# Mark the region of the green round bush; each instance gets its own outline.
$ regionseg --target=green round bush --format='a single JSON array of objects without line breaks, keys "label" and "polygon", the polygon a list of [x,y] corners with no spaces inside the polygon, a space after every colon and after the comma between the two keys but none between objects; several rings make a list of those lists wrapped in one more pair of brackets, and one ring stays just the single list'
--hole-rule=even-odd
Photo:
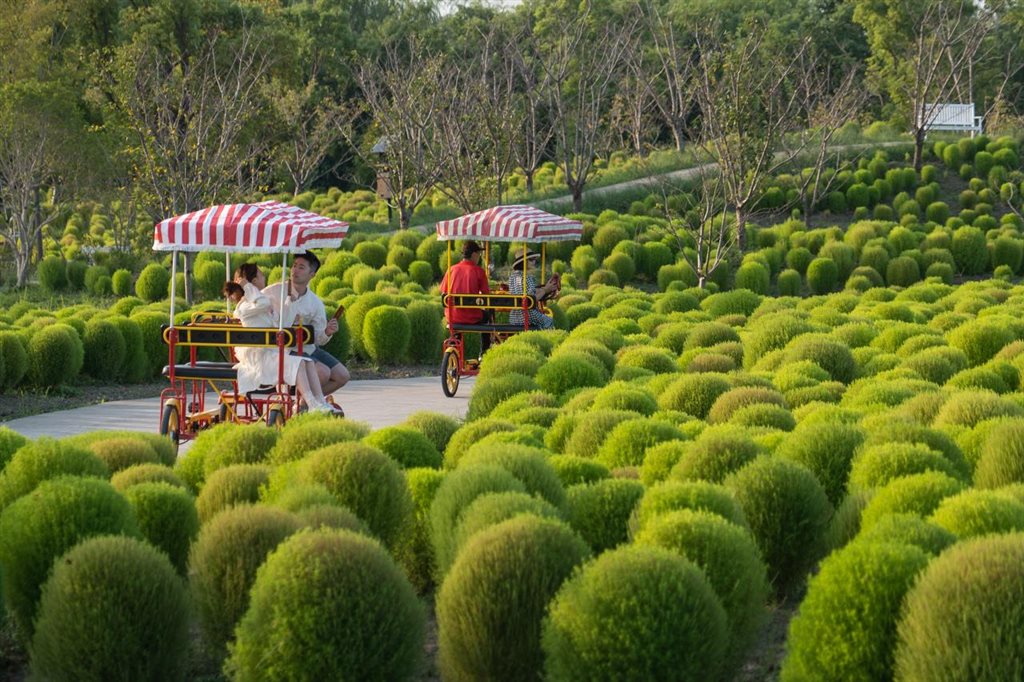
[{"label": "green round bush", "polygon": [[189,604],[184,586],[165,557],[158,551],[137,540],[125,537],[97,537],[79,543],[54,564],[52,575],[43,588],[34,638],[31,645],[31,668],[33,676],[42,679],[119,680],[184,679],[189,647]]},{"label": "green round bush", "polygon": [[977,320],[961,325],[947,335],[950,346],[959,349],[966,355],[971,366],[976,366],[984,363],[991,359],[1004,347],[1015,340],[1013,332],[1001,325],[984,320]]},{"label": "green round bush", "polygon": [[470,447],[487,436],[493,433],[512,432],[516,430],[516,425],[509,421],[493,418],[484,418],[467,423],[456,430],[449,440],[444,453],[444,463],[447,468],[455,468],[464,454],[468,451]]},{"label": "green round bush", "polygon": [[776,281],[779,296],[799,296],[802,290],[803,283],[801,274],[796,269],[787,269],[780,272]]},{"label": "green round bush", "polygon": [[411,327],[408,316],[404,310],[396,306],[384,305],[373,308],[367,312],[363,324],[363,342],[370,358],[376,365],[396,364],[402,361],[407,351],[411,334]]},{"label": "green round bush", "polygon": [[125,269],[117,269],[111,277],[112,290],[115,296],[122,297],[129,296],[133,290],[132,285],[132,275],[130,271]]},{"label": "green round bush", "polygon": [[560,481],[564,487],[585,483],[590,483],[608,478],[610,473],[607,467],[591,459],[573,455],[554,455],[548,458],[548,462],[554,469]]},{"label": "green round bush", "polygon": [[41,591],[55,560],[84,539],[101,535],[125,535],[138,538],[140,534],[130,504],[104,480],[65,476],[41,483],[32,494],[19,498],[0,514],[0,563],[3,567],[5,600],[19,627],[19,633],[30,640],[34,630],[35,617]]},{"label": "green round bush", "polygon": [[770,275],[769,269],[760,263],[754,261],[750,261],[740,266],[735,273],[735,287],[749,290],[761,295],[766,295],[769,293]]},{"label": "green round bush", "polygon": [[631,367],[645,369],[657,374],[673,373],[677,371],[674,356],[669,351],[647,346],[635,346],[622,351],[618,360],[617,367]]},{"label": "green round bush", "polygon": [[628,523],[634,509],[644,493],[644,487],[639,481],[616,478],[610,478],[591,483],[572,486],[567,491],[567,518],[570,524],[597,554],[628,541]]},{"label": "green round bush", "polygon": [[52,387],[71,382],[76,378],[83,365],[84,359],[84,348],[81,340],[74,328],[66,324],[60,323],[50,325],[35,332],[28,341],[28,369],[27,376],[32,383],[40,387]]},{"label": "green round bush", "polygon": [[762,403],[741,408],[734,412],[728,422],[740,426],[759,427],[784,431],[792,431],[796,425],[795,419],[790,411],[783,406]]},{"label": "green round bush", "polygon": [[931,471],[942,472],[954,478],[961,478],[961,472],[941,454],[926,445],[894,442],[876,445],[866,448],[854,459],[850,472],[849,483],[851,489],[869,489],[883,487],[895,479],[910,475]]},{"label": "green round bush", "polygon": [[858,535],[855,540],[862,543],[889,543],[914,546],[935,557],[957,541],[957,537],[947,530],[914,514],[908,513],[895,513],[882,516],[868,529]]},{"label": "green round bush", "polygon": [[802,466],[784,459],[762,455],[725,479],[725,485],[734,492],[768,568],[768,575],[777,592],[783,593],[790,587],[800,583],[806,572],[824,552],[824,535],[832,510],[824,491],[811,472]]},{"label": "green round bush", "polygon": [[641,418],[622,422],[613,428],[604,440],[595,457],[597,461],[610,469],[631,466],[642,465],[647,449],[661,442],[686,439],[686,435],[673,425],[664,421],[650,418]]},{"label": "green round bush", "polygon": [[14,452],[12,458],[0,474],[0,512],[17,499],[31,492],[44,482],[64,475],[93,477],[105,479],[109,477],[110,471],[104,463],[88,450],[73,444],[46,437],[41,437],[22,446]]},{"label": "green round bush", "polygon": [[250,591],[259,568],[273,549],[302,525],[298,517],[290,512],[267,506],[242,505],[227,510],[202,527],[190,553],[189,562],[189,579],[197,619],[204,637],[204,642],[215,655],[223,656],[237,624],[248,608]]},{"label": "green round bush", "polygon": [[782,407],[787,407],[784,397],[776,391],[769,388],[757,386],[741,386],[730,390],[720,395],[715,401],[708,413],[707,418],[708,423],[722,423],[730,420],[734,412],[742,408],[759,404],[773,404]]},{"label": "green round bush", "polygon": [[727,644],[726,616],[706,577],[696,565],[675,553],[661,548],[629,546],[601,555],[565,583],[550,606],[542,637],[546,677],[559,680],[716,679],[721,671]]},{"label": "green round bush", "polygon": [[812,293],[819,295],[829,293],[835,290],[838,282],[838,269],[835,262],[831,259],[827,258],[816,258],[808,265],[807,272],[807,284]]},{"label": "green round bush", "polygon": [[37,275],[40,284],[45,291],[50,292],[57,292],[66,289],[68,285],[66,266],[64,260],[58,256],[52,255],[44,258],[37,266]]},{"label": "green round bush", "polygon": [[849,383],[855,378],[857,366],[849,347],[843,343],[827,336],[815,334],[806,334],[795,338],[785,346],[785,362],[798,362],[804,360],[810,360],[829,373],[834,380],[844,383]]},{"label": "green round bush", "polygon": [[465,545],[476,534],[492,526],[523,514],[530,514],[538,517],[562,520],[562,513],[555,507],[541,498],[522,492],[487,493],[478,497],[463,512],[455,530],[454,541],[455,556],[458,556]]},{"label": "green round bush", "polygon": [[1014,483],[1024,482],[1024,424],[1014,421],[998,424],[986,437],[974,472],[974,484],[980,488],[997,488]]},{"label": "green round bush", "polygon": [[147,444],[157,455],[160,462],[168,466],[174,465],[176,458],[176,451],[168,438],[155,433],[140,431],[97,430],[64,438],[61,442],[73,447],[83,447],[91,450],[93,444],[102,441],[113,439],[128,439]]},{"label": "green round bush", "polygon": [[930,521],[954,534],[961,540],[992,533],[1007,533],[1024,530],[1024,504],[1007,494],[997,491],[971,489],[943,499],[930,517]]},{"label": "green round bush", "polygon": [[86,324],[85,333],[83,337],[84,351],[84,361],[83,368],[86,373],[95,378],[111,381],[118,377],[126,360],[127,348],[125,340],[117,325],[107,320],[94,318]]},{"label": "green round bush", "polygon": [[277,442],[281,431],[267,428],[262,424],[240,425],[227,423],[219,425],[215,428],[219,433],[216,446],[208,449],[203,460],[204,472],[206,479],[216,471],[235,464],[263,464]]},{"label": "green round bush", "polygon": [[354,513],[386,547],[395,548],[400,539],[400,535],[412,512],[412,502],[401,471],[396,462],[377,449],[365,444],[350,442],[327,446],[309,455],[297,468],[297,481],[301,483],[317,483],[322,485],[337,498],[338,502]]},{"label": "green round bush", "polygon": [[459,469],[446,476],[440,485],[430,505],[428,514],[431,545],[434,551],[435,568],[437,583],[441,582],[455,559],[455,530],[464,511],[481,495],[503,492],[526,492],[525,485],[508,471],[497,466],[478,465]]},{"label": "green round bush", "polygon": [[162,300],[168,296],[168,289],[170,281],[170,272],[160,264],[150,263],[141,272],[135,284],[135,292],[138,297],[148,302],[156,302]]},{"label": "green round bush", "polygon": [[[0,426],[0,476],[7,465],[17,450],[29,442],[24,436],[10,428],[5,426]],[[0,490],[2,490],[2,484],[0,484]],[[1,509],[3,504],[0,504]]]},{"label": "green round bush", "polygon": [[727,392],[731,388],[731,384],[724,375],[713,373],[686,374],[674,381],[665,388],[658,397],[658,405],[663,409],[680,411],[701,419],[706,418],[711,408],[720,395]]},{"label": "green round bush", "polygon": [[592,409],[628,410],[637,412],[645,416],[650,416],[658,410],[658,405],[650,392],[642,388],[622,382],[612,382],[600,391],[596,396],[592,404]]},{"label": "green round bush", "polygon": [[155,547],[165,553],[176,570],[184,576],[187,571],[189,549],[199,530],[200,524],[194,499],[186,490],[164,482],[149,482],[135,484],[122,492],[131,505],[143,536]]},{"label": "green round bush", "polygon": [[133,438],[112,438],[104,440],[97,440],[88,446],[91,452],[104,462],[111,473],[115,473],[131,466],[146,464],[160,464],[160,457],[153,447],[145,441]]},{"label": "green round bush", "polygon": [[[289,420],[272,450],[267,455],[268,462],[275,465],[302,459],[311,453],[325,446],[344,442],[357,441],[368,435],[369,429],[366,425],[346,419],[341,420],[319,413],[308,413]],[[192,456],[206,434],[201,434],[192,450],[186,457]]]},{"label": "green round bush", "polygon": [[365,241],[356,245],[354,249],[354,254],[365,264],[375,269],[380,268],[385,265],[388,253],[387,247],[375,241]]},{"label": "green round bush", "polygon": [[268,483],[271,469],[263,465],[240,464],[225,467],[214,472],[205,482],[195,504],[201,523],[205,524],[225,509],[244,504],[256,503],[260,497],[260,488]]},{"label": "green round bush", "polygon": [[1020,570],[1024,557],[1024,534],[989,536],[959,543],[945,552],[930,564],[905,599],[902,618],[899,623],[895,662],[896,679],[907,680],[947,679],[966,680],[1014,680],[1024,668],[1024,644],[1020,641],[1024,626],[1024,602],[1019,598],[1024,589],[1024,575]]},{"label": "green round bush", "polygon": [[920,269],[917,261],[909,257],[900,257],[890,260],[886,269],[886,280],[890,286],[908,287],[920,280]]},{"label": "green round bush", "polygon": [[949,393],[949,397],[936,414],[933,424],[938,427],[948,427],[952,426],[973,427],[983,421],[1000,417],[1018,417],[1024,414],[1024,408],[1014,402],[1005,399],[990,391],[978,390],[963,390]]},{"label": "green round bush", "polygon": [[590,554],[585,544],[561,522],[525,514],[481,531],[471,538],[456,560],[437,597],[440,669],[445,679],[525,679],[540,677],[544,660],[540,644],[541,625],[549,603],[576,566]]},{"label": "green round bush", "polygon": [[489,416],[500,403],[517,394],[533,392],[538,386],[530,377],[515,373],[507,373],[501,376],[494,376],[478,379],[470,397],[467,413],[467,419],[472,420]]},{"label": "green round bush", "polygon": [[13,332],[0,332],[0,367],[2,371],[0,375],[0,390],[17,387],[29,371],[29,360],[26,340],[20,334]]},{"label": "green round bush", "polygon": [[703,432],[693,443],[688,445],[670,473],[671,479],[682,481],[706,481],[719,484],[731,473],[736,471],[755,459],[762,451],[745,430],[729,427],[714,427]]},{"label": "green round bush", "polygon": [[380,450],[397,462],[403,468],[426,467],[435,468],[440,468],[442,461],[442,456],[433,443],[419,431],[409,426],[390,426],[376,430],[364,439],[365,443]]},{"label": "green round bush", "polygon": [[439,452],[444,453],[450,439],[460,426],[459,422],[451,416],[437,412],[419,411],[407,417],[403,424],[417,430],[429,439]]},{"label": "green round bush", "polygon": [[541,497],[560,509],[565,503],[565,492],[554,470],[547,461],[547,454],[544,450],[517,443],[482,443],[470,448],[460,462],[460,467],[485,466],[497,466],[509,472],[524,484],[528,493]]},{"label": "green round bush", "polygon": [[959,272],[969,275],[976,275],[984,272],[989,262],[989,257],[985,235],[980,229],[970,226],[964,226],[956,230],[953,234],[951,249],[956,268]]},{"label": "green round bush", "polygon": [[648,523],[664,514],[685,509],[713,513],[742,528],[747,528],[747,523],[743,512],[731,491],[720,485],[701,481],[680,482],[676,481],[667,481],[647,488],[639,503],[635,507],[629,522],[630,535],[634,537],[645,528]]},{"label": "green round bush", "polygon": [[[260,569],[252,589],[251,606],[238,626],[237,635],[226,669],[237,679],[289,680],[300,679],[327,679],[341,675],[355,679],[412,679],[422,655],[426,616],[409,582],[385,550],[373,540],[348,531],[320,530],[300,533],[279,545]],[[267,651],[277,652],[268,660]]]},{"label": "green round bush", "polygon": [[542,390],[553,395],[561,395],[572,390],[589,386],[603,386],[608,380],[609,376],[607,371],[602,367],[588,359],[587,355],[581,352],[565,352],[548,360],[537,372],[536,381]]},{"label": "green round bush", "polygon": [[760,558],[758,548],[746,530],[711,512],[683,509],[654,517],[637,535],[635,541],[638,546],[652,545],[674,550],[701,568],[722,604],[725,613],[730,636],[727,658],[737,663],[756,635],[764,619],[766,603],[769,591],[765,568]]},{"label": "green round bush", "polygon": [[868,679],[892,679],[897,624],[903,599],[917,576],[928,564],[928,556],[917,547],[887,543],[853,545],[831,556],[823,562],[819,573],[811,579],[806,597],[801,604],[797,615],[790,623],[786,657],[781,673],[781,680]]},{"label": "green round bush", "polygon": [[132,486],[144,483],[150,483],[163,482],[187,491],[185,483],[177,476],[171,468],[161,464],[138,464],[123,469],[112,476],[110,482],[114,488],[123,493]]},{"label": "green round bush", "polygon": [[885,515],[895,513],[912,513],[921,516],[928,516],[935,510],[944,498],[954,495],[963,490],[963,484],[945,474],[938,472],[926,472],[896,479],[874,494],[861,515],[861,528],[866,531]]},{"label": "green round bush", "polygon": [[615,252],[606,257],[602,262],[602,268],[606,269],[614,273],[617,279],[620,284],[625,284],[633,280],[637,269],[633,259],[628,254],[621,252]]}]

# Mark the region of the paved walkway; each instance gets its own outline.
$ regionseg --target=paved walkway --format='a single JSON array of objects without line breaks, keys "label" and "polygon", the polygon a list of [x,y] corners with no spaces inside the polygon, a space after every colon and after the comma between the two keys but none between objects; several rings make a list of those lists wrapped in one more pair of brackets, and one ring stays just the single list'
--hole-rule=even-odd
[{"label": "paved walkway", "polygon": [[[335,395],[349,418],[369,423],[374,429],[402,422],[408,415],[421,410],[430,410],[461,418],[465,415],[474,378],[462,379],[456,398],[447,398],[443,395],[439,377],[433,376],[400,379],[352,381]],[[2,424],[30,438],[43,436],[62,437],[97,430],[132,430],[158,432],[159,397],[111,402],[17,419]],[[215,395],[207,398],[215,401]]]}]

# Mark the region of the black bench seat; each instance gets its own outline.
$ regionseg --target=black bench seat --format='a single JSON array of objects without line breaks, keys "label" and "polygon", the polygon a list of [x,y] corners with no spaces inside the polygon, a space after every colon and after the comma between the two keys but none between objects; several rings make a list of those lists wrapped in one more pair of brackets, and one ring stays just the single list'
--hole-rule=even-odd
[{"label": "black bench seat", "polygon": [[[174,367],[176,379],[224,380],[233,381],[237,379],[237,372],[231,362],[197,361],[195,365],[187,364],[176,364]],[[170,366],[164,366],[162,370],[162,376],[170,376]]]},{"label": "black bench seat", "polygon": [[495,323],[469,324],[458,323],[450,325],[453,332],[474,332],[491,333],[520,332],[524,331],[524,324],[505,324]]}]

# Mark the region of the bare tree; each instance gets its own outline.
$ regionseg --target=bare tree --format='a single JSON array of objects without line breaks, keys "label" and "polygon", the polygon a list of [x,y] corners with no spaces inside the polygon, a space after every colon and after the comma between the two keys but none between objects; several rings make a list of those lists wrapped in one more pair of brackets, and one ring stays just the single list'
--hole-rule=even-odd
[{"label": "bare tree", "polygon": [[765,45],[766,27],[755,23],[750,31],[727,42],[717,27],[712,25],[697,33],[695,39],[699,53],[695,94],[700,110],[695,138],[699,146],[716,160],[727,203],[735,214],[737,246],[742,251],[746,249],[746,225],[753,206],[760,195],[764,180],[792,161],[799,152],[798,148],[781,149],[784,134],[797,127],[798,91],[791,84],[800,55],[807,49],[807,40],[782,53],[772,51]]},{"label": "bare tree", "polygon": [[80,125],[68,94],[50,86],[35,82],[24,82],[0,88],[0,236],[14,257],[17,287],[24,287],[27,283],[33,249],[41,241],[44,229],[60,216],[60,203],[74,181],[80,181],[88,171],[89,163],[84,163],[86,131]]},{"label": "bare tree", "polygon": [[537,43],[529,38],[529,32],[526,28],[524,32],[516,35],[505,43],[506,59],[513,67],[521,114],[518,118],[519,129],[510,146],[515,162],[524,173],[526,193],[532,193],[535,174],[541,164],[555,133],[554,121],[547,107],[548,71],[539,66],[540,56],[537,52]]},{"label": "bare tree", "polygon": [[629,146],[637,156],[644,157],[657,129],[652,112],[658,82],[664,75],[664,63],[650,57],[638,32],[628,36],[629,43],[624,52],[624,72],[612,103],[611,112],[611,124],[614,129],[622,134]]},{"label": "bare tree", "polygon": [[328,155],[344,137],[342,130],[349,125],[358,113],[357,108],[321,91],[315,79],[310,78],[305,85],[297,88],[286,88],[279,82],[272,83],[267,96],[283,131],[283,139],[277,149],[277,157],[292,183],[294,194],[298,195],[313,183],[337,169],[347,159],[342,155],[337,155],[331,164],[325,165],[324,161]]},{"label": "bare tree", "polygon": [[719,267],[730,261],[737,251],[737,232],[728,210],[725,185],[718,176],[715,169],[707,165],[700,165],[695,170],[697,176],[694,186],[677,186],[665,181],[661,182],[659,188],[662,198],[660,205],[666,219],[665,228],[677,243],[677,251],[697,276],[699,288],[704,288],[708,280]]},{"label": "bare tree", "polygon": [[656,0],[637,0],[637,8],[647,35],[651,43],[653,58],[661,66],[651,91],[652,100],[662,120],[671,132],[677,150],[682,150],[687,132],[687,121],[695,111],[694,92],[697,60],[692,41],[687,38],[686,31],[682,30],[673,22],[663,6]]},{"label": "bare tree", "polygon": [[635,23],[628,21],[618,24],[602,23],[596,27],[591,20],[592,8],[588,0],[579,13],[557,19],[548,40],[541,42],[537,51],[541,56],[541,64],[546,73],[546,92],[554,121],[556,152],[565,174],[566,184],[571,193],[574,212],[582,210],[582,193],[592,171],[596,153],[610,132],[606,119],[609,99],[622,72],[623,60]]},{"label": "bare tree", "polygon": [[876,3],[859,0],[853,18],[865,27],[872,50],[869,65],[871,72],[888,90],[893,100],[907,111],[915,144],[914,167],[920,172],[923,162],[923,151],[926,133],[936,114],[935,105],[953,100],[963,103],[973,101],[973,78],[975,66],[981,57],[985,39],[993,27],[992,16],[984,5],[955,0],[886,0]]},{"label": "bare tree", "polygon": [[388,203],[398,210],[401,228],[409,227],[414,209],[425,199],[438,183],[443,173],[437,125],[438,113],[445,105],[445,94],[439,88],[445,68],[442,58],[429,54],[418,42],[414,41],[405,49],[393,44],[388,46],[379,61],[366,61],[356,72],[356,80],[361,90],[366,108],[374,121],[368,135],[370,144],[359,144],[359,134],[354,126],[348,127],[343,133],[367,164],[376,166],[380,163],[371,148],[375,143],[383,153],[386,177],[391,196]]},{"label": "bare tree", "polygon": [[[146,209],[154,219],[187,213],[229,197],[242,197],[254,192],[261,176],[253,173],[254,165],[264,162],[272,143],[271,136],[261,134],[257,122],[266,109],[260,88],[271,67],[271,54],[265,42],[267,34],[245,21],[234,35],[211,28],[195,50],[164,50],[141,39],[125,47],[116,59],[112,76],[114,101],[134,134],[140,185],[146,194]],[[191,257],[185,257],[185,297],[191,302]]]},{"label": "bare tree", "polygon": [[798,116],[803,125],[791,134],[787,142],[800,153],[809,153],[810,162],[803,172],[798,174],[797,187],[801,209],[805,217],[811,216],[824,198],[838,183],[836,171],[844,158],[848,158],[848,151],[835,147],[836,136],[845,125],[856,120],[863,110],[869,96],[868,92],[862,85],[863,74],[856,70],[848,70],[841,74],[837,83],[832,83],[836,77],[827,59],[808,50],[799,53],[795,84],[798,98]]}]

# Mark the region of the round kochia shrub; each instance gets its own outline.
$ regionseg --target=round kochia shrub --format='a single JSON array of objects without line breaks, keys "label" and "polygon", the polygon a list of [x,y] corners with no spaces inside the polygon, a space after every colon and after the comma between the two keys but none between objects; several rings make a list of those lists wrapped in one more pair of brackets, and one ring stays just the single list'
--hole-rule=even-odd
[{"label": "round kochia shrub", "polygon": [[3,567],[3,577],[6,602],[14,616],[22,634],[31,638],[40,592],[55,560],[80,541],[98,535],[126,535],[139,538],[140,534],[130,505],[108,482],[92,478],[62,477],[41,484],[34,492],[17,500],[0,514],[0,563]]},{"label": "round kochia shrub", "polygon": [[430,505],[428,515],[430,541],[434,552],[435,571],[437,582],[441,583],[455,558],[456,541],[455,532],[464,511],[479,497],[490,493],[511,492],[526,492],[523,483],[506,470],[494,465],[478,465],[459,469],[446,476],[436,492]]},{"label": "round kochia shrub", "polygon": [[915,577],[928,563],[927,554],[915,547],[891,543],[863,544],[853,545],[831,556],[823,562],[819,573],[810,580],[807,594],[790,626],[787,641],[788,653],[781,672],[782,681],[816,680],[891,679],[900,606]]},{"label": "round kochia shrub", "polygon": [[536,377],[537,384],[546,392],[556,395],[560,395],[574,389],[590,386],[602,386],[607,382],[609,374],[603,367],[591,360],[587,354],[574,351],[566,351],[553,358],[549,359],[538,371]]},{"label": "round kochia shrub", "polygon": [[572,455],[555,455],[548,458],[548,462],[554,469],[559,479],[564,487],[584,483],[590,483],[610,477],[609,469],[603,465],[588,458]]},{"label": "round kochia shrub", "polygon": [[84,350],[82,342],[74,328],[66,324],[59,323],[50,325],[35,332],[28,342],[28,378],[34,384],[41,387],[52,387],[75,379],[82,367],[84,360]]},{"label": "round kochia shrub", "polygon": [[962,325],[948,334],[948,340],[951,346],[964,352],[971,366],[977,366],[991,359],[1004,347],[1015,340],[1013,332],[1004,326],[985,320],[976,320]]},{"label": "round kochia shrub", "polygon": [[142,534],[150,544],[164,552],[176,570],[183,575],[187,573],[188,554],[192,543],[199,531],[200,523],[193,497],[183,489],[164,482],[152,482],[133,485],[122,493],[132,507]]},{"label": "round kochia shrub", "polygon": [[615,680],[652,679],[711,680],[718,678],[727,644],[727,630],[725,614],[704,574],[690,561],[669,550],[656,547],[630,546],[601,555],[566,583],[551,604],[542,639],[547,679],[563,680]]},{"label": "round kochia shrub", "polygon": [[127,349],[125,340],[117,325],[108,320],[92,318],[86,325],[83,337],[84,353],[84,371],[92,377],[100,379],[113,380],[117,378],[126,359]]},{"label": "round kochia shrub", "polygon": [[1020,569],[1024,559],[1024,534],[1016,533],[1007,535],[994,535],[962,542],[949,549],[931,563],[906,597],[903,615],[898,627],[898,641],[895,658],[896,680],[1002,680],[1019,679],[1024,666],[1024,576]]},{"label": "round kochia shrub", "polygon": [[364,439],[366,443],[380,450],[397,462],[403,468],[427,467],[440,468],[442,461],[441,454],[430,440],[420,432],[410,427],[404,426],[390,426],[376,430]]},{"label": "round kochia shrub", "polygon": [[129,467],[144,464],[157,464],[161,461],[158,453],[150,444],[143,440],[132,438],[114,438],[94,441],[88,446],[91,452],[104,462],[111,472],[117,472]]},{"label": "round kochia shrub", "polygon": [[848,384],[855,377],[857,366],[849,347],[845,344],[827,336],[809,334],[800,336],[792,340],[785,348],[785,362],[789,363],[810,360],[829,373],[834,380]]},{"label": "round kochia shrub", "polygon": [[727,478],[724,484],[734,492],[768,568],[768,576],[779,593],[798,583],[824,550],[824,535],[832,510],[824,491],[813,475],[805,468],[787,460],[762,455]]},{"label": "round kochia shrub", "polygon": [[248,608],[250,591],[258,569],[272,550],[287,537],[299,529],[302,524],[296,515],[274,507],[245,505],[233,508],[218,515],[202,528],[191,550],[189,564],[189,577],[197,618],[203,632],[205,641],[213,653],[222,655],[236,625]]},{"label": "round kochia shrub", "polygon": [[728,475],[755,459],[761,452],[761,448],[753,441],[745,430],[732,427],[714,427],[702,433],[698,439],[687,447],[678,461],[671,470],[670,476],[673,480],[688,481],[702,480],[718,484]]},{"label": "round kochia shrub", "polygon": [[819,295],[829,293],[834,291],[837,285],[839,272],[836,264],[831,258],[816,258],[808,265],[807,272],[807,284],[812,293]]},{"label": "round kochia shrub", "polygon": [[1015,483],[1024,482],[1024,425],[1015,420],[997,425],[988,435],[984,442],[974,473],[974,484],[980,488],[996,488]]},{"label": "round kochia shrub", "polygon": [[403,572],[377,542],[349,531],[321,530],[302,532],[279,546],[260,569],[252,589],[250,608],[240,623],[226,668],[237,679],[285,680],[338,678],[403,680],[413,678],[422,655],[425,626],[424,610]]},{"label": "round kochia shrub", "polygon": [[679,510],[652,519],[636,537],[636,545],[654,545],[675,551],[698,565],[703,571],[723,606],[730,635],[728,658],[735,664],[749,646],[763,621],[765,605],[769,592],[765,568],[761,560],[757,547],[747,531],[716,514],[704,511]]},{"label": "round kochia shrub", "polygon": [[625,421],[619,424],[608,434],[595,456],[595,460],[611,469],[630,466],[640,466],[643,462],[645,453],[648,448],[662,442],[686,439],[685,435],[671,423],[649,418],[641,418]]},{"label": "round kochia shrub", "polygon": [[943,499],[930,518],[930,521],[954,534],[960,539],[964,539],[994,533],[1007,533],[1017,531],[1024,531],[1024,504],[1009,495],[997,491],[972,489]]},{"label": "round kochia shrub", "polygon": [[396,364],[403,359],[408,349],[411,332],[409,319],[404,310],[396,306],[383,305],[374,308],[367,312],[363,324],[363,343],[370,359],[377,365]]},{"label": "round kochia shrub", "polygon": [[444,453],[448,443],[453,434],[459,429],[460,423],[451,416],[435,412],[425,411],[419,411],[409,416],[403,424],[417,430],[428,438],[440,453]]},{"label": "round kochia shrub", "polygon": [[861,518],[861,528],[866,531],[885,515],[895,513],[912,513],[922,516],[928,516],[935,510],[944,498],[954,495],[963,489],[963,484],[945,474],[933,471],[896,479],[883,488],[878,490],[864,509]]},{"label": "round kochia shrub", "polygon": [[184,678],[189,646],[189,604],[184,586],[165,557],[156,549],[134,539],[123,537],[100,537],[83,541],[54,563],[52,576],[43,588],[35,634],[31,646],[31,671],[39,679],[114,680],[171,680]]},{"label": "round kochia shrub", "polygon": [[558,507],[563,507],[566,498],[565,492],[555,471],[547,461],[546,451],[528,446],[514,443],[483,443],[470,449],[460,463],[460,467],[470,467],[479,465],[500,467],[510,473],[523,483],[528,493],[535,495]]},{"label": "round kochia shrub", "polygon": [[856,542],[869,543],[888,543],[914,546],[931,555],[936,556],[957,541],[957,537],[947,530],[916,515],[908,513],[896,513],[883,516],[868,529],[856,537]]},{"label": "round kochia shrub", "polygon": [[65,261],[58,256],[51,255],[44,258],[37,266],[37,275],[39,282],[43,289],[49,292],[55,292],[67,289],[68,283]]},{"label": "round kochia shrub", "polygon": [[516,492],[507,492],[503,493],[491,493],[479,496],[465,509],[455,530],[454,544],[456,557],[461,551],[462,547],[476,534],[490,527],[507,520],[525,514],[529,514],[543,518],[562,520],[562,512],[541,498],[526,493]]},{"label": "round kochia shrub", "polygon": [[742,528],[747,528],[747,523],[743,512],[731,491],[722,486],[702,481],[681,482],[675,481],[669,481],[652,486],[646,490],[641,500],[635,507],[629,522],[630,535],[635,537],[648,523],[661,515],[684,509],[713,513]]},{"label": "round kochia shrub", "polygon": [[467,418],[471,420],[483,417],[489,416],[501,402],[515,395],[532,391],[537,388],[537,384],[529,377],[514,373],[508,373],[502,376],[494,376],[490,378],[478,380],[470,397]]},{"label": "round kochia shrub", "polygon": [[478,533],[467,544],[456,560],[437,597],[440,667],[444,679],[536,679],[540,677],[544,660],[540,645],[541,626],[548,604],[576,566],[588,557],[589,552],[583,541],[561,522],[528,515],[506,521]]},{"label": "round kochia shrub", "polygon": [[[363,424],[346,420],[339,420],[321,413],[309,413],[290,419],[267,458],[270,463],[277,464],[302,459],[319,448],[337,443],[359,440],[369,434],[369,428]],[[204,432],[197,441],[196,446],[206,434]]]},{"label": "round kochia shrub", "polygon": [[699,418],[705,418],[718,397],[730,389],[731,385],[724,375],[711,373],[685,375],[674,381],[666,387],[658,397],[658,404],[663,409],[680,411]]},{"label": "round kochia shrub", "polygon": [[884,443],[866,448],[855,459],[851,468],[849,481],[851,490],[879,488],[900,477],[931,471],[942,472],[956,479],[961,475],[955,467],[938,452],[922,444],[898,443]]},{"label": "round kochia shrub", "polygon": [[168,296],[170,279],[170,273],[166,268],[156,263],[151,263],[142,270],[135,284],[135,291],[137,296],[147,302],[154,302],[162,300]]},{"label": "round kochia shrub", "polygon": [[222,510],[238,505],[258,502],[260,496],[260,488],[268,483],[270,475],[270,468],[262,465],[233,465],[214,472],[206,482],[196,501],[196,507],[200,521],[206,523]]},{"label": "round kochia shrub", "polygon": [[0,390],[14,387],[21,383],[29,368],[29,362],[27,346],[27,340],[16,332],[0,332],[0,352],[2,371],[0,375]]},{"label": "round kochia shrub", "polygon": [[567,491],[567,516],[569,523],[598,554],[627,541],[628,537],[628,523],[634,509],[644,493],[644,487],[639,481],[611,478],[592,483],[573,486]]},{"label": "round kochia shrub", "polygon": [[378,450],[362,443],[341,443],[320,449],[311,454],[298,467],[298,483],[320,483],[337,498],[338,502],[355,514],[386,547],[395,547],[399,541],[401,532],[412,512],[412,502],[401,471],[396,463]]},{"label": "round kochia shrub", "polygon": [[209,447],[204,458],[203,465],[206,478],[221,469],[234,464],[263,464],[276,444],[281,431],[267,428],[262,424],[240,425],[225,423],[215,427],[219,433],[215,447]]},{"label": "round kochia shrub", "polygon": [[100,459],[84,448],[47,437],[42,437],[23,446],[16,451],[10,461],[0,474],[0,511],[19,498],[31,492],[39,485],[45,481],[66,475],[101,478],[106,479],[110,473],[108,468]]},{"label": "round kochia shrub", "polygon": [[773,404],[786,408],[786,401],[780,393],[771,389],[759,386],[742,386],[730,390],[718,397],[708,413],[708,423],[721,423],[729,421],[734,412],[748,406],[760,404]]},{"label": "round kochia shrub", "polygon": [[113,475],[110,480],[114,488],[123,493],[132,486],[145,483],[163,482],[187,491],[185,483],[175,474],[171,468],[161,464],[140,464],[128,467]]},{"label": "round kochia shrub", "polygon": [[823,422],[801,425],[782,441],[776,451],[777,455],[802,465],[811,471],[822,485],[829,500],[834,506],[838,506],[845,492],[850,466],[855,452],[864,440],[864,434],[857,426],[839,421],[823,421]]}]

